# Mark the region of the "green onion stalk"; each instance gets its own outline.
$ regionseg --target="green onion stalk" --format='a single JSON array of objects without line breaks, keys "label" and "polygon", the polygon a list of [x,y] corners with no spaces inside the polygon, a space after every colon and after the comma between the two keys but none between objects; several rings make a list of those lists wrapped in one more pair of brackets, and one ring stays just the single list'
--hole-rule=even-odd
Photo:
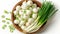
[{"label": "green onion stalk", "polygon": [[29,33],[37,31],[47,20],[57,12],[57,10],[54,5],[55,4],[51,4],[53,3],[49,1],[45,1],[45,3],[44,1],[41,7],[38,11],[38,17],[37,18],[31,25],[24,29],[25,30],[28,32],[31,32]]}]

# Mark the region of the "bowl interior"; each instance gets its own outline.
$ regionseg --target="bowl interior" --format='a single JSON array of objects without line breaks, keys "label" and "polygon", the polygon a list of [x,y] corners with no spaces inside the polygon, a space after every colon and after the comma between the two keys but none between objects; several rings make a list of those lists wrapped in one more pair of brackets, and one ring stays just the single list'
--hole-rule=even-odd
[{"label": "bowl interior", "polygon": [[[23,31],[18,25],[14,24],[14,20],[15,20],[14,16],[14,12],[13,14],[14,10],[16,10],[16,6],[20,5],[21,6],[24,0],[22,0],[16,4],[13,8],[12,11],[12,15],[11,16],[12,22],[15,28],[19,30],[20,32],[24,32]],[[36,0],[32,0],[33,2],[33,3],[37,4],[38,7],[41,7],[41,3],[40,2]],[[43,26],[39,29],[40,32]],[[29,0],[27,0],[27,1],[28,1]]]}]

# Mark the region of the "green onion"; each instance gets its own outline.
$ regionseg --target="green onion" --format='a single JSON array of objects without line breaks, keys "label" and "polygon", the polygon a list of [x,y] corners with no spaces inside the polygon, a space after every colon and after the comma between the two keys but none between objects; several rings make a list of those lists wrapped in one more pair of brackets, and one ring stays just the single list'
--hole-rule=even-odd
[{"label": "green onion", "polygon": [[6,18],[6,20],[12,20],[10,18]]},{"label": "green onion", "polygon": [[13,25],[11,25],[13,24],[9,25],[10,32],[13,32],[15,29]]},{"label": "green onion", "polygon": [[7,21],[3,20],[1,21],[4,23]]},{"label": "green onion", "polygon": [[[51,4],[53,3],[49,1],[45,1],[45,3],[44,1],[41,7],[38,11],[38,16],[36,20],[29,26],[24,30],[27,30],[27,32],[34,32],[38,30],[50,17],[51,19],[51,15],[52,17],[57,11],[57,10],[54,5],[55,4]],[[37,24],[36,25],[36,23],[37,23]]]},{"label": "green onion", "polygon": [[[4,23],[2,27],[2,29],[5,29],[7,27],[7,23],[8,25],[11,33],[12,32],[15,30],[15,29],[13,25],[9,25],[10,23],[6,21],[9,20],[10,22],[11,19],[10,18],[6,18],[6,20],[2,20],[3,24]],[[9,12],[6,10],[4,10],[4,13],[7,14],[11,14],[11,12]],[[0,16],[3,18],[5,18],[5,15]],[[5,23],[6,23],[6,24],[5,25]]]},{"label": "green onion", "polygon": [[6,10],[4,10],[4,13],[6,14],[10,13]]},{"label": "green onion", "polygon": [[5,18],[5,16],[3,15],[0,17]]},{"label": "green onion", "polygon": [[6,23],[9,24],[9,22]]},{"label": "green onion", "polygon": [[4,24],[2,27],[2,29],[4,29],[8,26]]},{"label": "green onion", "polygon": [[13,30],[11,30],[9,31],[13,33]]}]

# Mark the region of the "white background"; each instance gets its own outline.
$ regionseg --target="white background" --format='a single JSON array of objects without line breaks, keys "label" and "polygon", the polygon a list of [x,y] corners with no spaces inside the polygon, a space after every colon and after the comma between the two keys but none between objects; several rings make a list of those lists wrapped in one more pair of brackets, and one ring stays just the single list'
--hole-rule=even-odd
[{"label": "white background", "polygon": [[[38,34],[60,34],[60,0],[51,0],[56,6],[59,10],[58,10],[54,16],[48,20],[49,24],[47,26],[46,30],[45,30],[42,32]],[[11,11],[15,4],[21,0],[0,0],[0,16],[2,15],[4,10],[6,10]],[[3,31],[1,27],[2,25],[1,20],[1,16],[0,19],[0,34],[23,34],[17,30],[16,29],[13,33],[9,32],[8,28],[7,28],[4,30]],[[39,1],[41,0],[37,0]],[[9,14],[8,16],[10,16]]]}]

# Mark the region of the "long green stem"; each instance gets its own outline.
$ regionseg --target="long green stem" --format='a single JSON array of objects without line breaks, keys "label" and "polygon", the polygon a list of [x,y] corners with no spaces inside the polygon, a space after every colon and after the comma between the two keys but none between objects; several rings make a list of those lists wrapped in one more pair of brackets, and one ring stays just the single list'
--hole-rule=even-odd
[{"label": "long green stem", "polygon": [[[55,7],[52,3],[47,1],[48,2],[44,2],[38,12],[38,18],[28,27],[25,29],[29,32],[33,32],[38,30],[49,18],[54,15],[55,12],[57,11]],[[38,22],[38,23],[37,24],[37,22]]]}]

